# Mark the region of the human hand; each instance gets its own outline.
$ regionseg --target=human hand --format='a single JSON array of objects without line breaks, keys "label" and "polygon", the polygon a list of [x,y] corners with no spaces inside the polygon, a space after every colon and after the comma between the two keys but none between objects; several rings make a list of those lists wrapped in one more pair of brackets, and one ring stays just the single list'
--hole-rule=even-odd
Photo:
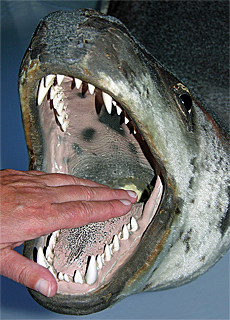
[{"label": "human hand", "polygon": [[13,249],[21,245],[24,241],[36,238],[50,233],[59,229],[68,228],[74,228],[94,222],[106,220],[123,215],[130,211],[133,203],[137,200],[135,192],[131,191],[126,191],[121,189],[115,190],[103,185],[87,180],[64,174],[49,174],[38,171],[31,171],[25,172],[8,169],[0,171],[1,187],[1,213],[0,218],[1,228],[0,251],[0,273],[5,276],[10,278],[47,296],[51,297],[55,295],[57,290],[57,284],[55,279],[49,271],[45,268],[21,255]]}]

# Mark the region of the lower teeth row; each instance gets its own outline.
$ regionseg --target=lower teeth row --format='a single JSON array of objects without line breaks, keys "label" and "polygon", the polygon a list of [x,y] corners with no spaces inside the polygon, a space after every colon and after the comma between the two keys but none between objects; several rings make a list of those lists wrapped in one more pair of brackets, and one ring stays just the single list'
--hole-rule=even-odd
[{"label": "lower teeth row", "polygon": [[46,249],[45,256],[42,247],[38,247],[37,258],[37,263],[46,268],[50,271],[57,280],[82,284],[87,283],[85,284],[91,285],[95,283],[98,277],[98,270],[101,270],[105,262],[109,262],[115,252],[119,251],[120,247],[120,243],[119,240],[125,240],[129,239],[130,234],[138,230],[138,224],[135,218],[132,217],[129,224],[123,226],[122,231],[118,235],[114,235],[113,240],[110,244],[105,244],[104,252],[100,255],[99,253],[96,258],[94,255],[91,256],[88,263],[84,277],[80,274],[79,270],[75,270],[74,275],[67,275],[66,273],[58,272],[55,270],[52,264],[54,253],[54,247],[57,239],[59,235],[59,231],[53,232],[50,238],[49,243]]}]

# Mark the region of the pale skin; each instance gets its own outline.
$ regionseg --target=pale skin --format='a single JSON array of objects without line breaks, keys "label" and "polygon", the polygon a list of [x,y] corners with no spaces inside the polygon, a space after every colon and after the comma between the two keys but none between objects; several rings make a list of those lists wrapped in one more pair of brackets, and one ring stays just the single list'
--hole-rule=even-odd
[{"label": "pale skin", "polygon": [[136,202],[136,194],[132,191],[110,189],[109,187],[87,180],[64,174],[49,174],[38,171],[17,171],[8,169],[0,171],[1,189],[1,210],[0,219],[1,227],[0,250],[0,273],[5,276],[26,286],[40,292],[46,296],[51,297],[55,295],[57,291],[57,284],[55,279],[51,273],[47,269],[24,257],[13,249],[27,240],[33,239],[60,229],[77,227],[97,221],[101,221],[126,214],[131,209],[132,204]]}]

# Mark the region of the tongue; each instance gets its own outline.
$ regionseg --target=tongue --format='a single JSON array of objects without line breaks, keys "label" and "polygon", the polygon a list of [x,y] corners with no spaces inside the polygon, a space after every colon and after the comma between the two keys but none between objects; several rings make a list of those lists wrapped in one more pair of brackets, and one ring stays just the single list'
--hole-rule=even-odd
[{"label": "tongue", "polygon": [[54,257],[53,266],[57,271],[64,271],[70,268],[79,270],[81,274],[85,274],[88,258],[93,255],[95,256],[103,254],[105,249],[106,244],[110,245],[113,241],[114,236],[118,235],[119,239],[126,237],[127,229],[131,229],[136,227],[130,225],[131,218],[133,217],[137,220],[141,217],[143,209],[143,203],[135,203],[132,208],[131,211],[124,216],[117,218],[113,218],[106,221],[93,223],[88,225],[73,229],[62,229],[60,233],[54,249]]}]

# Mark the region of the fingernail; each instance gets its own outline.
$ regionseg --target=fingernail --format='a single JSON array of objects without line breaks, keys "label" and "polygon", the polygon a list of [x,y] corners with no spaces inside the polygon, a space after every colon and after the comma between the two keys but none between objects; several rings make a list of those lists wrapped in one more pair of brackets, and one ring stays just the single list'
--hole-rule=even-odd
[{"label": "fingernail", "polygon": [[132,203],[128,200],[119,200],[125,205],[130,205]]},{"label": "fingernail", "polygon": [[134,198],[138,197],[137,196],[136,192],[135,192],[131,190],[127,190],[127,194],[128,193],[130,197]]},{"label": "fingernail", "polygon": [[51,286],[49,282],[43,279],[42,279],[38,280],[38,281],[35,286],[35,290],[48,297],[50,296],[51,290]]}]

